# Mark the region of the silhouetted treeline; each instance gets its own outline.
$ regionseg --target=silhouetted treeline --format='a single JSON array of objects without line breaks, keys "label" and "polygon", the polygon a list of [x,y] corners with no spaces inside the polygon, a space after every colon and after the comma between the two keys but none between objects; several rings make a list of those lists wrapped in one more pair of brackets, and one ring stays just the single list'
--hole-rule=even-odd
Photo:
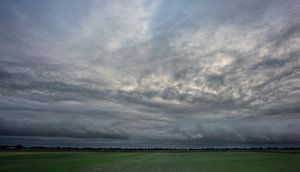
[{"label": "silhouetted treeline", "polygon": [[154,147],[148,148],[134,148],[110,147],[112,148],[104,147],[95,148],[87,147],[45,147],[41,146],[27,147],[19,144],[14,146],[10,145],[4,145],[0,146],[0,150],[11,151],[21,151],[19,150],[28,151],[109,151],[113,152],[122,151],[146,151],[144,152],[151,151],[177,151],[175,152],[182,151],[182,152],[189,151],[240,151],[276,151],[300,151],[300,147],[260,147],[240,148],[152,148]]}]

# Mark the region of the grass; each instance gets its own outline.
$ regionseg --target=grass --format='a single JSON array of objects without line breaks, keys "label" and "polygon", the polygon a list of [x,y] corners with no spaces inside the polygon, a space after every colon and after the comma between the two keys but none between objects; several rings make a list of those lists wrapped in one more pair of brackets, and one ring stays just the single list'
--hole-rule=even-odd
[{"label": "grass", "polygon": [[158,172],[163,171],[173,172],[180,171],[188,172],[192,171],[207,172],[300,172],[300,153],[281,153],[259,152],[177,152],[173,153],[163,152],[87,152],[0,152],[0,171],[3,172],[73,172],[96,172],[100,171],[107,172],[116,171],[141,172],[154,171]]}]

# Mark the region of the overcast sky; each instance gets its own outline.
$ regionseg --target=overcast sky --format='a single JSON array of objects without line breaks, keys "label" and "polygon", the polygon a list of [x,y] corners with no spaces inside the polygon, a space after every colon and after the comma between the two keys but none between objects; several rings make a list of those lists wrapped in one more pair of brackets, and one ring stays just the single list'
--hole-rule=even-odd
[{"label": "overcast sky", "polygon": [[163,144],[167,145],[182,144],[190,145],[213,144],[251,144],[300,143],[300,1],[294,0],[132,0],[1,0],[0,5],[0,144],[43,144],[47,143],[57,145],[110,145]]}]

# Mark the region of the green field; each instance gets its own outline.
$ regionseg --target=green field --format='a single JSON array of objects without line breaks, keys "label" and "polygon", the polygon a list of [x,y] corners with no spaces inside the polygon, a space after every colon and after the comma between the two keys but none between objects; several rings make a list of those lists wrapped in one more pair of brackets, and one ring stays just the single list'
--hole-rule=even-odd
[{"label": "green field", "polygon": [[151,171],[180,171],[187,172],[191,171],[210,172],[279,172],[300,172],[300,153],[281,153],[259,152],[178,152],[174,153],[162,152],[149,152],[151,153],[143,152],[58,152],[0,152],[0,172],[68,172],[72,171],[85,172],[96,172],[101,171],[105,172],[118,171],[138,172]]}]

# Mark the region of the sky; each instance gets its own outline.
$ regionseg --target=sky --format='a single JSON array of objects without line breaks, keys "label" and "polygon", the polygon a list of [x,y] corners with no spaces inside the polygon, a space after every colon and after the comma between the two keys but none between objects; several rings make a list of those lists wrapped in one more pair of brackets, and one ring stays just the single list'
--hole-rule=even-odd
[{"label": "sky", "polygon": [[0,0],[0,144],[50,145],[91,146],[138,146],[161,145],[166,146],[183,145],[187,146],[245,144],[300,144],[300,1],[294,0],[169,0]]}]

